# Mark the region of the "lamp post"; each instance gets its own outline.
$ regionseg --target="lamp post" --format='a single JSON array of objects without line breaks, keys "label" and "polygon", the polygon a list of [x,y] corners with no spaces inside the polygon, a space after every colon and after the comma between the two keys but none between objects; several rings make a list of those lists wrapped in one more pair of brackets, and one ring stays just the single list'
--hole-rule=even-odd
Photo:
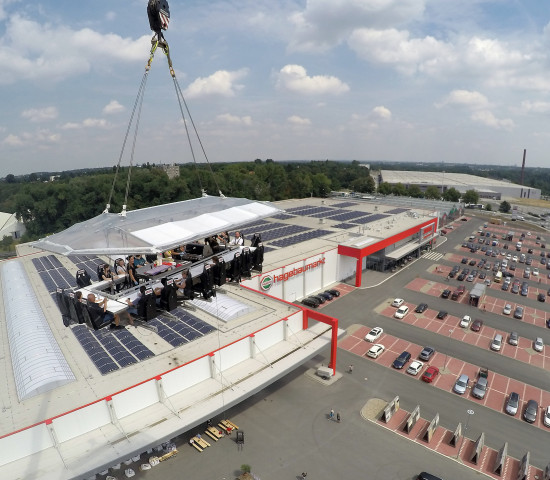
[{"label": "lamp post", "polygon": [[468,416],[466,422],[464,432],[462,436],[461,445],[460,443],[460,448],[458,449],[457,458],[459,458],[460,454],[463,444],[466,433],[468,428],[470,417],[474,415],[475,412],[471,409],[468,409],[467,412]]},{"label": "lamp post", "polygon": [[448,356],[448,351],[450,348],[451,338],[452,334],[454,331],[454,329],[449,329],[449,336],[448,347],[445,358],[444,370],[448,369],[447,368]]}]

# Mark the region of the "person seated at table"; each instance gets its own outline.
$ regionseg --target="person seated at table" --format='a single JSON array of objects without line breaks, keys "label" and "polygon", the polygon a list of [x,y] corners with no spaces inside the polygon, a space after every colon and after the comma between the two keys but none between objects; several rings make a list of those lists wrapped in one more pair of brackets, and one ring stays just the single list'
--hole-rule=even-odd
[{"label": "person seated at table", "polygon": [[244,240],[242,236],[240,231],[236,231],[235,234],[235,238],[230,241],[230,245],[237,246],[243,246],[244,244]]},{"label": "person seated at table", "polygon": [[110,329],[123,328],[120,324],[120,318],[118,314],[114,314],[108,311],[107,310],[107,303],[108,299],[106,297],[99,301],[93,293],[89,293],[87,297],[87,302],[88,306],[92,311],[92,313],[100,317],[102,323],[111,322]]},{"label": "person seated at table", "polygon": [[164,252],[163,253],[163,257],[166,258],[171,258],[172,254],[172,250],[168,250]]},{"label": "person seated at table", "polygon": [[145,258],[140,254],[135,255],[134,264],[135,265],[137,269],[138,268],[145,265],[147,263]]},{"label": "person seated at table", "polygon": [[185,245],[181,245],[172,250],[172,257],[175,259],[181,259],[182,255],[186,254],[185,253]]},{"label": "person seated at table", "polygon": [[157,306],[160,306],[162,292],[164,288],[166,288],[167,283],[167,279],[163,278],[159,281],[161,282],[161,286],[154,289],[154,292],[156,297],[155,301]]},{"label": "person seated at table", "polygon": [[189,299],[193,299],[193,295],[192,280],[189,274],[188,270],[182,271],[182,278],[179,282],[175,281],[174,283],[178,289],[177,294],[177,298],[186,300]]},{"label": "person seated at table", "polygon": [[230,241],[229,233],[226,231],[219,233],[217,237],[217,238],[220,245],[227,245]]},{"label": "person seated at table", "polygon": [[100,280],[103,281],[112,281],[112,273],[109,265],[108,264],[104,264],[101,273]]},{"label": "person seated at table", "polygon": [[129,298],[126,299],[126,303],[127,303],[129,307],[127,311],[130,315],[138,316],[138,305],[142,296],[143,296],[146,290],[145,284],[140,287],[140,292],[139,292],[137,297],[133,300]]},{"label": "person seated at table", "polygon": [[118,258],[115,262],[115,275],[116,279],[124,279],[124,282],[116,282],[117,284],[117,293],[122,287],[123,283],[126,284],[128,283],[128,273],[126,268],[125,263],[123,258]]},{"label": "person seated at table", "polygon": [[135,257],[131,254],[128,258],[128,262],[127,267],[128,277],[130,285],[135,286],[137,286],[139,283],[136,277],[136,267],[134,261],[135,261]]}]

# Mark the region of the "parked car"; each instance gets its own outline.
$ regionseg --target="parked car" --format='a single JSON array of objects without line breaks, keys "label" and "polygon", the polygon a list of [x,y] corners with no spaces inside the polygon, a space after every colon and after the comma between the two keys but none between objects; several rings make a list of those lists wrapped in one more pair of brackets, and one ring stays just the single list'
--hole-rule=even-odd
[{"label": "parked car", "polygon": [[460,327],[465,328],[469,327],[469,326],[471,322],[471,317],[468,315],[464,315],[459,324]]},{"label": "parked car", "polygon": [[433,366],[428,366],[421,378],[424,382],[428,383],[432,383],[439,373],[439,369],[437,367]]},{"label": "parked car", "polygon": [[512,308],[511,304],[505,304],[504,308],[503,309],[503,314],[508,315],[512,314],[511,313]]},{"label": "parked car", "polygon": [[451,291],[450,289],[446,289],[441,293],[441,297],[445,299],[449,298],[450,294],[451,296]]},{"label": "parked car", "polygon": [[536,420],[538,412],[538,405],[537,401],[531,399],[531,400],[528,401],[524,411],[523,416],[524,420],[528,422],[529,423],[534,423]]},{"label": "parked car", "polygon": [[533,344],[533,349],[538,352],[542,352],[544,348],[544,342],[542,338],[543,337],[536,337],[536,338]]},{"label": "parked car", "polygon": [[303,299],[301,303],[308,307],[314,308],[318,308],[320,304],[320,302],[316,299],[312,297],[307,297]]},{"label": "parked car", "polygon": [[481,377],[480,377],[475,384],[472,389],[472,396],[479,399],[483,399],[485,396],[488,387],[488,383],[487,378]]},{"label": "parked car", "polygon": [[502,334],[500,334],[496,333],[492,341],[490,346],[491,350],[498,351],[500,351],[502,347],[503,342],[503,338]]},{"label": "parked car", "polygon": [[448,313],[447,311],[442,310],[440,311],[439,311],[437,315],[437,319],[445,319],[447,317]]},{"label": "parked car", "polygon": [[546,298],[546,295],[543,293],[539,293],[537,297],[537,300],[540,302],[545,302]]},{"label": "parked car", "polygon": [[512,391],[508,397],[505,408],[505,412],[510,415],[515,416],[517,413],[519,406],[520,401],[520,397],[518,393]]},{"label": "parked car", "polygon": [[428,306],[426,303],[421,303],[416,307],[415,312],[418,313],[423,313],[426,309],[427,311]]},{"label": "parked car", "polygon": [[398,308],[394,314],[395,318],[402,319],[408,313],[409,309],[409,307],[403,305]]},{"label": "parked car", "polygon": [[465,374],[461,374],[458,378],[454,385],[453,390],[454,392],[459,394],[461,395],[465,393],[468,387],[469,383],[469,377]]},{"label": "parked car", "polygon": [[545,410],[543,416],[543,422],[546,427],[550,427],[550,406],[547,406]]},{"label": "parked car", "polygon": [[380,327],[373,327],[365,337],[365,341],[373,343],[383,334],[383,329]]},{"label": "parked car", "polygon": [[417,480],[442,480],[441,478],[437,476],[427,472],[422,472],[417,476]]},{"label": "parked car", "polygon": [[406,351],[404,351],[396,358],[392,364],[392,367],[398,369],[402,369],[409,361],[411,357],[410,353]]},{"label": "parked car", "polygon": [[420,359],[425,361],[429,361],[432,356],[433,356],[435,352],[434,348],[433,348],[429,346],[425,346],[421,352],[420,351],[419,357]]},{"label": "parked car", "polygon": [[340,291],[335,289],[329,289],[324,292],[331,294],[334,297],[339,297],[340,295]]},{"label": "parked car", "polygon": [[482,329],[483,325],[483,321],[479,319],[476,319],[471,325],[470,329],[475,332],[480,332]]},{"label": "parked car", "polygon": [[385,349],[384,345],[380,344],[374,344],[367,352],[367,356],[375,359],[379,357],[383,352]]},{"label": "parked car", "polygon": [[514,318],[518,319],[522,319],[523,318],[524,308],[521,306],[516,306],[515,310],[514,311]]},{"label": "parked car", "polygon": [[415,376],[420,372],[424,365],[423,363],[417,360],[414,360],[409,366],[405,373]]},{"label": "parked car", "polygon": [[391,306],[395,307],[399,307],[404,303],[404,299],[398,298],[397,298],[392,302]]},{"label": "parked car", "polygon": [[517,332],[513,331],[509,333],[508,343],[513,346],[517,346],[519,341],[519,336]]}]

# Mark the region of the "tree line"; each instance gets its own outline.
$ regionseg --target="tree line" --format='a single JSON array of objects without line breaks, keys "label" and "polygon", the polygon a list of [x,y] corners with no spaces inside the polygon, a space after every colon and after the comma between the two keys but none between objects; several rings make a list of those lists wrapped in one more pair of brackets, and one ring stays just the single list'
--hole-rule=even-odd
[{"label": "tree line", "polygon": [[[210,195],[217,195],[220,190],[225,196],[246,198],[263,201],[277,201],[291,198],[326,197],[333,191],[347,190],[369,194],[376,193],[440,199],[455,202],[459,200],[462,194],[452,187],[441,194],[436,186],[428,187],[424,193],[415,184],[407,188],[401,183],[393,186],[382,182],[377,190],[370,170],[389,169],[387,164],[370,164],[370,169],[356,161],[349,162],[325,161],[297,162],[279,162],[257,159],[251,162],[223,163],[208,165],[183,164],[179,166],[180,176],[170,180],[164,171],[153,164],[144,164],[129,171],[128,166],[119,170],[115,180],[116,168],[77,170],[58,173],[54,181],[49,181],[51,173],[33,174],[22,177],[7,176],[1,183],[0,194],[0,211],[15,213],[26,224],[27,232],[22,241],[29,241],[64,230],[75,223],[83,221],[98,215],[105,209],[114,182],[113,194],[111,200],[111,212],[120,212],[124,203],[131,210],[196,198],[204,191]],[[478,203],[479,196],[472,190],[463,195],[463,200],[468,203]],[[401,169],[410,169],[410,164],[394,164]],[[130,188],[126,199],[126,186],[129,173],[130,177]],[[451,171],[450,165],[446,165],[446,171]]]}]

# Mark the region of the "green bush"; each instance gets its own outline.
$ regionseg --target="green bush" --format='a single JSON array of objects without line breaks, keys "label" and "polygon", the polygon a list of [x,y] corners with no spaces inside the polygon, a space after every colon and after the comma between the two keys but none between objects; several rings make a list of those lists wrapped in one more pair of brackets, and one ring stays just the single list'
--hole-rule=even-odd
[{"label": "green bush", "polygon": [[243,473],[250,473],[251,471],[251,466],[247,464],[242,464],[241,467],[241,471],[243,471]]}]

